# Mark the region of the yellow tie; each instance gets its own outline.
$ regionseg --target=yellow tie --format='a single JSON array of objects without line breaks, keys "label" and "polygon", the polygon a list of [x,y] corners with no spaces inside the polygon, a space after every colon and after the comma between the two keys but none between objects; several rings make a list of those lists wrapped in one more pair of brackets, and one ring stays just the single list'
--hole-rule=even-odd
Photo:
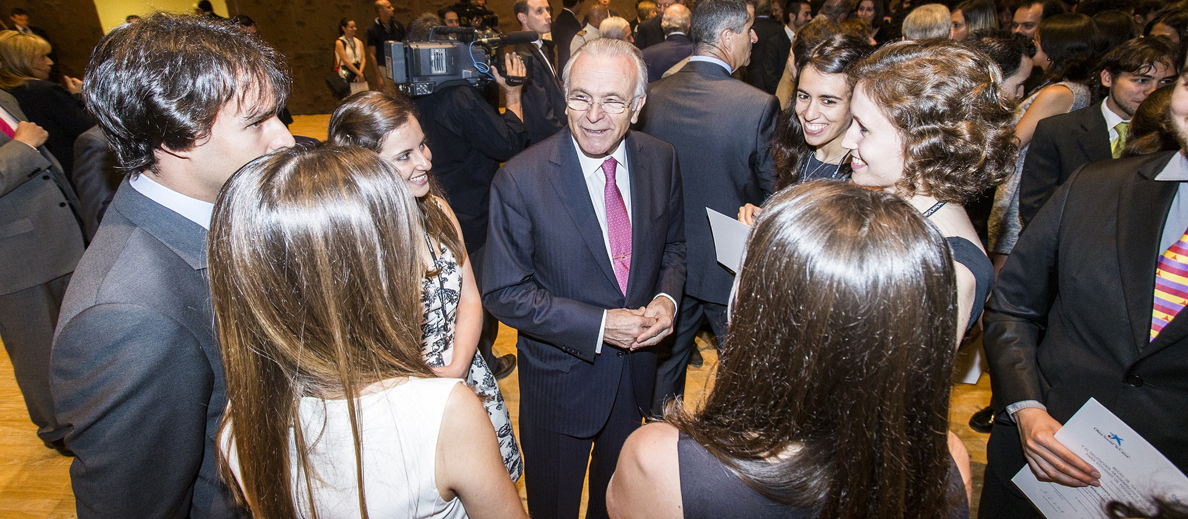
[{"label": "yellow tie", "polygon": [[1129,121],[1123,121],[1114,126],[1114,130],[1117,132],[1117,136],[1111,143],[1111,153],[1113,158],[1119,158],[1121,155],[1127,139]]}]

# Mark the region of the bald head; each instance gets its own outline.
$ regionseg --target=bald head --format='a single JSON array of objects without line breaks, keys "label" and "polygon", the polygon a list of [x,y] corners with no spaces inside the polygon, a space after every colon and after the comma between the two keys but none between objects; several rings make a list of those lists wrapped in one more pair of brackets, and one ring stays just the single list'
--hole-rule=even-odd
[{"label": "bald head", "polygon": [[600,5],[592,8],[588,14],[588,24],[596,28],[600,27],[603,21],[610,17],[610,12],[608,8]]},{"label": "bald head", "polygon": [[691,14],[688,8],[681,4],[674,4],[666,9],[662,17],[661,26],[666,36],[674,32],[688,33],[690,29],[690,20]]}]

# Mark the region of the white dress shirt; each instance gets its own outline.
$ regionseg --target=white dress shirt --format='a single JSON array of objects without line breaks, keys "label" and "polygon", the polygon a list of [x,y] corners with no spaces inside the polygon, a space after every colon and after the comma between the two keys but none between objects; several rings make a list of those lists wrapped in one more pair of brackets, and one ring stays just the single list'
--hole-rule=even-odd
[{"label": "white dress shirt", "polygon": [[1113,143],[1118,136],[1118,132],[1115,127],[1119,123],[1127,121],[1108,108],[1107,103],[1108,100],[1103,100],[1100,106],[1103,116],[1105,119],[1109,137],[1108,142]]},{"label": "white dress shirt", "polygon": [[214,204],[186,196],[162,185],[154,181],[145,173],[141,173],[132,177],[129,182],[131,187],[151,200],[175,212],[208,230],[210,225],[213,212]]},{"label": "white dress shirt", "polygon": [[[614,158],[617,163],[615,171],[615,182],[623,199],[629,222],[632,221],[631,188],[629,167],[622,141],[607,157],[593,158],[586,156],[571,135],[571,137],[596,216],[600,227],[608,260],[613,267],[614,263],[610,245],[605,197],[606,177],[601,165],[609,158]],[[601,353],[605,330],[607,311],[604,311],[596,346],[596,355]],[[660,293],[656,297],[667,297],[677,309],[676,300],[668,294]]]}]

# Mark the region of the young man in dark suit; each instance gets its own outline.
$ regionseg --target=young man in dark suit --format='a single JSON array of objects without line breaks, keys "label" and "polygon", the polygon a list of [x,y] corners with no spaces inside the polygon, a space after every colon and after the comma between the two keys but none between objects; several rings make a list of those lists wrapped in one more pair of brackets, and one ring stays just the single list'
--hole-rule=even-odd
[{"label": "young man in dark suit", "polygon": [[582,25],[576,16],[576,10],[580,9],[583,0],[562,0],[563,9],[552,22],[552,38],[557,51],[557,69],[563,70],[570,57],[570,44],[575,35],[582,30]]},{"label": "young man in dark suit", "polygon": [[226,402],[224,371],[212,314],[206,274],[206,235],[217,194],[226,180],[244,164],[264,154],[293,144],[293,138],[275,115],[287,98],[290,83],[283,57],[260,40],[239,29],[208,18],[157,14],[112,30],[97,46],[88,65],[83,94],[128,174],[108,208],[96,236],[79,263],[64,300],[51,358],[51,384],[57,421],[76,457],[71,467],[71,480],[79,517],[246,517],[217,470],[217,430]]},{"label": "young man in dark suit", "polygon": [[1181,74],[1168,113],[1182,147],[1179,151],[1090,163],[1077,170],[1054,193],[1023,232],[1001,272],[986,311],[984,340],[995,396],[1008,407],[994,424],[987,448],[988,462],[978,516],[985,519],[1041,517],[1010,480],[1021,469],[1031,470],[1038,479],[1076,487],[1099,484],[1104,467],[1095,466],[1058,442],[1053,435],[1091,397],[1098,401],[1148,441],[1182,471],[1188,470],[1188,363],[1188,317],[1183,310],[1182,259],[1188,252],[1188,76]]},{"label": "young man in dark suit", "polygon": [[[565,103],[560,82],[561,69],[557,67],[555,57],[555,43],[539,39],[531,43],[517,45],[514,50],[523,56],[528,76],[523,88],[522,99],[524,110],[524,123],[528,131],[530,144],[541,142],[564,128]],[[547,0],[518,0],[512,8],[524,31],[534,31],[542,35],[549,32],[553,26]]]},{"label": "young man in dark suit", "polygon": [[15,98],[0,90],[0,118],[4,123],[0,132],[0,338],[12,362],[16,379],[31,419],[38,429],[38,434],[47,446],[68,454],[62,441],[62,434],[55,425],[49,378],[49,362],[53,335],[64,293],[85,245],[79,217],[78,199],[60,165],[44,147],[48,134],[43,128],[26,120]]},{"label": "young man in dark suit", "polygon": [[733,216],[746,203],[760,205],[774,191],[776,180],[769,146],[779,109],[778,99],[730,76],[733,71],[747,62],[753,38],[754,9],[747,0],[700,0],[694,9],[692,31],[698,49],[681,71],[650,85],[647,104],[641,116],[641,131],[675,145],[681,163],[686,237],[688,244],[687,284],[676,326],[675,342],[662,344],[651,415],[661,417],[665,402],[683,394],[687,364],[703,321],[707,319],[718,338],[725,337],[727,300],[734,280],[732,274],[717,263],[706,207]]},{"label": "young man in dark suit", "polygon": [[638,50],[619,39],[597,39],[587,44],[573,56],[566,78],[568,129],[510,159],[495,177],[491,195],[490,221],[483,277],[483,303],[492,314],[519,331],[520,434],[524,453],[528,506],[534,518],[577,518],[588,462],[590,467],[588,518],[608,517],[604,495],[625,437],[639,427],[650,406],[656,359],[653,347],[670,332],[685,278],[684,217],[677,157],[672,145],[628,129],[645,102],[646,71]]},{"label": "young man in dark suit", "polygon": [[1025,225],[1030,221],[1055,188],[1062,184],[1075,170],[1085,163],[1119,157],[1125,142],[1129,121],[1143,100],[1158,87],[1173,83],[1177,71],[1172,61],[1173,49],[1160,38],[1135,38],[1117,47],[1103,58],[1100,82],[1109,91],[1102,103],[1040,121],[1037,127],[1026,156],[1020,179],[1019,196],[1019,215]]}]

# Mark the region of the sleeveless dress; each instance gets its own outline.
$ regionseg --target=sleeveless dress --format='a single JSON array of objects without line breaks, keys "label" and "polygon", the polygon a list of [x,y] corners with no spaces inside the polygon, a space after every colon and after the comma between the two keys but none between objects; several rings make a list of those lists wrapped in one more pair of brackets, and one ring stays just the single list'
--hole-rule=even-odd
[{"label": "sleeveless dress", "polygon": [[[405,381],[385,380],[380,390],[357,397],[356,408],[360,422],[365,494],[369,516],[374,517],[464,519],[468,515],[459,499],[443,500],[436,483],[436,449],[446,402],[460,380],[410,377]],[[360,518],[354,438],[346,400],[305,397],[299,401],[298,415],[308,451],[307,458],[312,469],[310,478],[318,516],[327,519]],[[310,517],[309,487],[297,463],[295,437],[290,430],[291,489],[299,517]],[[241,478],[237,452],[227,427],[219,441],[237,481]]]},{"label": "sleeveless dress", "polygon": [[[354,81],[350,69],[345,66],[335,53],[335,66],[340,76],[348,82],[350,89],[350,94],[366,91],[369,89],[366,81]],[[360,68],[362,51],[362,42],[356,38],[351,38],[349,42],[345,35],[336,40],[343,43],[344,49],[351,62],[356,68]]]},{"label": "sleeveless dress", "polygon": [[[996,190],[992,209],[988,222],[988,230],[989,252],[1009,255],[1023,227],[1018,214],[1020,177],[1027,152],[1030,144],[1020,148],[1014,171]],[[1087,107],[1090,100],[1089,87],[1079,83],[1068,81],[1064,81],[1055,84],[1064,86],[1074,93],[1074,101],[1070,112]],[[1017,124],[1025,112],[1034,102],[1042,88],[1038,88],[1016,108],[1013,124]]]},{"label": "sleeveless dress", "polygon": [[[425,309],[422,327],[424,358],[430,367],[437,368],[447,365],[452,361],[458,303],[460,299],[462,280],[462,272],[452,252],[443,245],[438,253],[432,253],[434,247],[426,235],[433,258],[433,269],[438,274],[423,280],[422,303]],[[523,464],[512,426],[510,416],[496,379],[481,355],[476,352],[470,367],[466,382],[481,399],[497,435],[504,464],[513,481],[518,480],[523,472]]]},{"label": "sleeveless dress", "polygon": [[[818,516],[818,509],[786,505],[770,500],[746,484],[694,439],[681,432],[678,441],[678,465],[682,506],[685,519],[716,519],[727,517],[738,519],[810,519]],[[953,506],[948,519],[968,519],[970,515],[969,505],[964,486],[956,465],[950,457],[950,470],[947,484]]]}]

